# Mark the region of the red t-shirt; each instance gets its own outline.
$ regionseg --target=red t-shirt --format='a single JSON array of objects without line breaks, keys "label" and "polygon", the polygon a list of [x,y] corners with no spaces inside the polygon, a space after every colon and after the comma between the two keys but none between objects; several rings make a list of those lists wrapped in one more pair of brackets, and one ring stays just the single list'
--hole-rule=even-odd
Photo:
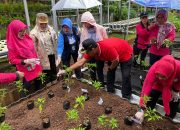
[{"label": "red t-shirt", "polygon": [[[133,50],[132,52],[132,47],[129,45],[127,41],[117,38],[108,38],[110,39],[106,39],[102,41],[97,42],[100,52],[99,55],[98,55],[94,57],[96,60],[107,61],[113,61],[117,59],[119,59],[119,62],[123,62],[127,61],[131,58],[132,54]],[[91,58],[87,53],[82,56],[86,59],[91,59]]]}]

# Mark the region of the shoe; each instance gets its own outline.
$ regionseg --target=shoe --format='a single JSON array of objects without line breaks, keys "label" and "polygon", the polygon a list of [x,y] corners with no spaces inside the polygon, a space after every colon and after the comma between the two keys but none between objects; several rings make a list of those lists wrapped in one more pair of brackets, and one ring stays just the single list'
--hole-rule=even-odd
[{"label": "shoe", "polygon": [[124,95],[123,94],[122,99],[127,101],[131,104],[138,104],[138,102],[134,100],[135,99],[131,96],[133,95]]},{"label": "shoe", "polygon": [[122,95],[122,99],[125,100],[130,101],[131,95]]},{"label": "shoe", "polygon": [[167,115],[165,115],[165,118],[169,120],[173,123],[178,124],[180,124],[180,120],[176,119],[177,118],[172,118]]}]

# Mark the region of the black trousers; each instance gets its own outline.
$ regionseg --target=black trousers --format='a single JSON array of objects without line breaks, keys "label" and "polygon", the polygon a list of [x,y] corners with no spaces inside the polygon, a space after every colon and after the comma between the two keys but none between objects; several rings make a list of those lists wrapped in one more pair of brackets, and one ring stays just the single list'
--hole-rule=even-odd
[{"label": "black trousers", "polygon": [[150,53],[150,65],[152,66],[156,61],[160,60],[163,56],[153,55],[155,54]]},{"label": "black trousers", "polygon": [[146,57],[148,49],[141,49],[137,48],[137,44],[136,43],[133,47],[134,60],[133,61],[134,64],[137,64],[137,60],[139,55],[140,55],[140,64],[142,60],[143,61],[144,61]]},{"label": "black trousers", "polygon": [[[77,56],[75,55],[68,55],[70,56],[66,57],[66,59],[62,59],[62,64],[68,67],[70,66],[71,56],[72,56],[74,63],[77,62]],[[76,70],[75,68],[75,74],[77,79],[80,79],[81,77],[81,68],[77,68]]]},{"label": "black trousers", "polygon": [[[132,61],[132,57],[131,59],[125,62],[120,62],[120,64],[122,75],[122,95],[123,97],[127,97],[131,95],[132,94],[131,79],[131,71]],[[107,72],[107,91],[110,92],[114,92],[115,87],[114,86],[115,78],[115,74],[116,68],[114,68],[114,69]],[[112,63],[108,63],[109,65]]]},{"label": "black trousers", "polygon": [[57,70],[56,66],[55,55],[53,54],[49,55],[48,56],[48,57],[50,65],[50,70],[43,70],[43,73],[46,73],[47,78],[46,83],[52,82],[53,81],[57,79]]},{"label": "black trousers", "polygon": [[[147,107],[150,107],[151,109],[155,108],[157,102],[159,97],[160,97],[161,93],[162,92],[152,89],[149,96],[151,97],[151,100],[147,102]],[[169,117],[174,118],[176,115],[177,110],[178,112],[178,107],[180,100],[178,102],[174,102],[172,101],[174,100],[170,101],[169,106],[170,104],[170,113]]]}]

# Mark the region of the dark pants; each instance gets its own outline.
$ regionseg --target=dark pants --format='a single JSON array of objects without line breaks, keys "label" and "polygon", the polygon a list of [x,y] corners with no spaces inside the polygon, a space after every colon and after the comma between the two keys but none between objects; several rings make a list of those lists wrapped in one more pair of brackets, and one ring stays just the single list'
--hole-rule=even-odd
[{"label": "dark pants", "polygon": [[163,56],[153,55],[155,54],[150,53],[150,65],[152,66],[156,61],[160,60]]},{"label": "dark pants", "polygon": [[[120,64],[122,75],[122,96],[124,97],[128,97],[130,96],[132,92],[131,83],[131,71],[132,61],[132,57],[131,59],[125,62],[120,62]],[[114,92],[115,87],[114,86],[115,78],[115,74],[116,68],[115,68],[112,70],[108,71],[107,76],[107,91],[112,92]],[[110,62],[109,65],[111,64]]]},{"label": "dark pants", "polygon": [[102,83],[102,86],[104,86],[104,76],[103,72],[104,66],[104,61],[96,61],[97,68],[95,69],[97,69],[98,81]]},{"label": "dark pants", "polygon": [[52,55],[48,55],[48,57],[50,65],[50,70],[43,70],[43,73],[46,73],[46,79],[47,77],[46,81],[46,84],[53,81],[57,79],[57,71],[55,59],[55,55],[53,53]]},{"label": "dark pants", "polygon": [[41,84],[42,85],[40,80],[38,80],[38,78],[33,79],[35,80],[30,81],[26,81],[25,77],[23,80],[23,88],[27,90],[27,93],[26,91],[22,91],[20,92],[20,96],[23,97],[27,96],[27,95],[32,93],[35,92],[41,88]]},{"label": "dark pants", "polygon": [[[160,97],[161,93],[162,92],[152,89],[150,93],[149,97],[151,97],[150,101],[147,102],[147,107],[150,107],[151,109],[155,108],[157,102],[159,97]],[[170,104],[170,113],[169,117],[174,118],[176,116],[176,112],[178,111],[179,100],[178,102],[174,102],[172,101],[174,100],[170,101],[169,106]]]},{"label": "dark pants", "polygon": [[[70,54],[66,59],[62,59],[62,64],[68,67],[70,66],[71,56]],[[81,77],[81,68],[77,68],[76,70],[75,68],[75,74],[77,79],[80,79]],[[77,56],[76,55],[72,55],[72,56],[74,63],[77,62]]]},{"label": "dark pants", "polygon": [[147,54],[148,49],[141,49],[137,48],[137,45],[134,45],[133,48],[134,57],[133,64],[136,65],[137,63],[137,62],[139,55],[141,55],[140,58],[140,65],[142,61],[144,61]]}]

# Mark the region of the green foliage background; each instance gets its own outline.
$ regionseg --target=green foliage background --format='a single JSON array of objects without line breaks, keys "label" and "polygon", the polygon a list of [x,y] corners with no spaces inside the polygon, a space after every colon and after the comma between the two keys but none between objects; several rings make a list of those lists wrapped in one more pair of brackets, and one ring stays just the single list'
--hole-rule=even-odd
[{"label": "green foliage background", "polygon": [[[9,23],[14,19],[18,19],[24,22],[25,24],[26,22],[25,14],[24,10],[24,6],[23,3],[12,3],[14,4],[10,3],[6,4],[0,3],[0,40],[5,38],[6,32],[5,34],[6,30],[6,29]],[[46,14],[50,14],[50,12],[51,6],[46,4],[39,3],[33,4],[35,3],[28,3],[28,7],[30,19],[30,22],[32,26],[35,24],[36,13],[43,12],[48,13]]]}]

